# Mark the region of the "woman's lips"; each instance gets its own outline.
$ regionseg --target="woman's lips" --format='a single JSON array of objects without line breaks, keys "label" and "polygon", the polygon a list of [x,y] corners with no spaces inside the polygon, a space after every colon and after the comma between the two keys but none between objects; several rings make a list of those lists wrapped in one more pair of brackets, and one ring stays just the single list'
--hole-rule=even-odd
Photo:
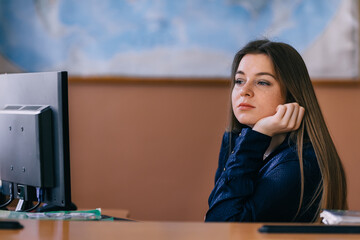
[{"label": "woman's lips", "polygon": [[253,105],[245,103],[240,103],[242,104],[239,104],[238,108],[241,110],[249,110],[255,108]]}]

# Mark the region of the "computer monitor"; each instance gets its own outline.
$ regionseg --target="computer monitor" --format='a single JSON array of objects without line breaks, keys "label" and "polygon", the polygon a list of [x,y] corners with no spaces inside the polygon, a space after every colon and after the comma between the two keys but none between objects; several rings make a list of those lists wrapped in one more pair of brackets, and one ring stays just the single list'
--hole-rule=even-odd
[{"label": "computer monitor", "polygon": [[17,210],[27,210],[27,204],[35,201],[45,203],[41,211],[62,210],[75,210],[76,206],[71,201],[70,166],[69,137],[68,102],[68,81],[67,72],[41,72],[39,73],[28,73],[0,74],[0,176],[2,193],[19,199]]}]

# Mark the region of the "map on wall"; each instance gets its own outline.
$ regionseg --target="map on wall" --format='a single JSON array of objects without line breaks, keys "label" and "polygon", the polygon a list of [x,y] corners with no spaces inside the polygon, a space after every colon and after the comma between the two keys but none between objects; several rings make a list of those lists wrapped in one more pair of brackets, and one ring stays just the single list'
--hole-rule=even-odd
[{"label": "map on wall", "polygon": [[[196,77],[228,77],[232,60],[235,53],[249,41],[265,37],[271,40],[287,42],[296,48],[303,56],[313,78],[358,78],[358,7],[357,0],[238,0],[184,0],[180,1],[164,0],[129,0],[125,1],[111,0],[32,0],[13,0],[0,2],[0,59],[4,66],[10,66],[21,71],[52,71],[65,70],[74,75],[94,75]],[[0,71],[6,71],[3,66]]]}]

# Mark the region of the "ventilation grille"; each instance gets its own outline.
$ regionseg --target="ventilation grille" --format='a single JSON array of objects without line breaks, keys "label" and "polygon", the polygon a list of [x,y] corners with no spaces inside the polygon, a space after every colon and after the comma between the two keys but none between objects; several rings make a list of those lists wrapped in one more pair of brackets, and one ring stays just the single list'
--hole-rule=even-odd
[{"label": "ventilation grille", "polygon": [[8,105],[6,106],[5,106],[3,110],[11,110],[28,111],[37,111],[47,106],[33,105]]}]

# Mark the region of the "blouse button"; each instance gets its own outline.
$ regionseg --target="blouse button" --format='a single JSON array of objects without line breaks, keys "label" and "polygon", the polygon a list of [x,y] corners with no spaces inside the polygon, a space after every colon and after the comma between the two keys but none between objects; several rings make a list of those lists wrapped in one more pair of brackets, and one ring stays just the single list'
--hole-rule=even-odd
[{"label": "blouse button", "polygon": [[230,152],[233,154],[234,154],[234,151]]},{"label": "blouse button", "polygon": [[224,171],[227,169],[224,167],[223,170]]}]

